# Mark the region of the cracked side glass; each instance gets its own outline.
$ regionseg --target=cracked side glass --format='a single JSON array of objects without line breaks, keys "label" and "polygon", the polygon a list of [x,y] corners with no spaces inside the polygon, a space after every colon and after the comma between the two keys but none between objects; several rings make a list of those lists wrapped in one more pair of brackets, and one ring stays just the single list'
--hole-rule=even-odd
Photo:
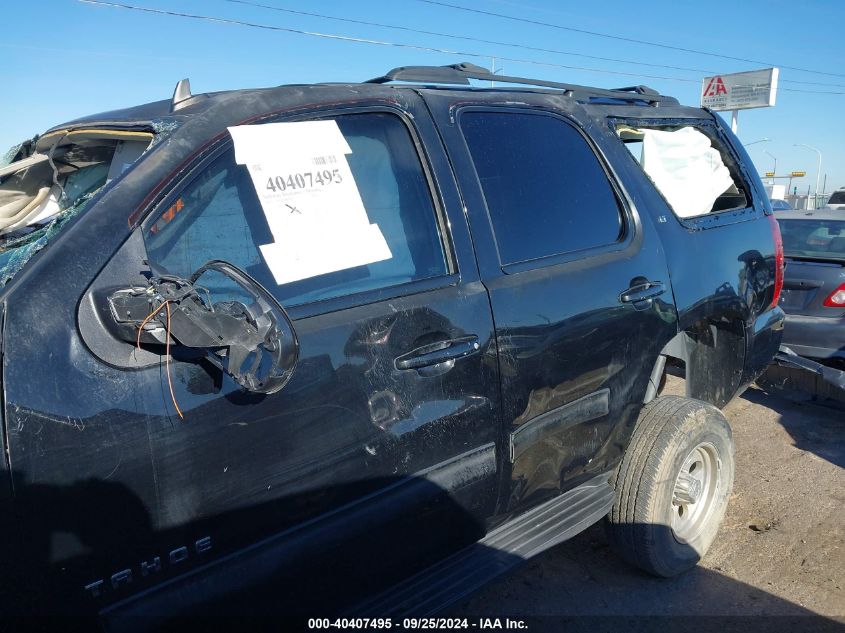
[{"label": "cracked side glass", "polygon": [[[18,158],[17,162],[0,166],[0,287],[4,286],[74,218],[84,212],[93,197],[109,182],[119,177],[151,147],[155,137],[153,132],[130,135],[117,130],[75,130],[64,135],[45,153],[31,153],[21,160],[20,151],[24,143],[10,149],[4,159]],[[172,131],[172,127],[162,123],[159,127],[166,136]]]}]

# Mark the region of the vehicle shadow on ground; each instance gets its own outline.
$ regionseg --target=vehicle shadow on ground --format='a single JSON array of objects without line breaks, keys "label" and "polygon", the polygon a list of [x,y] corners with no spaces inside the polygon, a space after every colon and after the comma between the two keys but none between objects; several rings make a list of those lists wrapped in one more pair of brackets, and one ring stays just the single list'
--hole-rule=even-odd
[{"label": "vehicle shadow on ground", "polygon": [[601,631],[658,631],[665,633],[676,631],[710,631],[746,633],[761,631],[824,632],[845,630],[843,622],[821,616],[801,606],[707,568],[699,566],[675,578],[658,578],[645,573],[623,561],[610,549],[602,524],[596,524],[583,533],[527,562],[518,574],[501,578],[473,598],[456,607],[452,612],[474,618],[524,618],[532,631],[596,632]]},{"label": "vehicle shadow on ground", "polygon": [[[373,596],[401,584],[405,578],[482,537],[484,525],[451,497],[447,490],[425,477],[391,477],[311,490],[165,528],[157,527],[148,506],[124,483],[96,479],[80,480],[68,485],[32,484],[16,471],[14,512],[0,517],[0,572],[0,631],[96,631],[102,626],[113,631],[307,630],[307,618],[336,618]],[[360,499],[307,522],[289,525],[294,510],[322,495]],[[521,563],[517,555],[489,550],[502,569]],[[362,484],[385,492],[364,497],[353,494]],[[367,617],[391,617],[380,612]]]},{"label": "vehicle shadow on ground", "polygon": [[841,468],[845,468],[845,404],[830,400],[831,407],[820,406],[812,402],[805,402],[790,398],[788,393],[767,385],[761,385],[756,388],[749,388],[742,397],[751,402],[765,407],[777,413],[778,421],[793,439],[795,447],[813,454]]},{"label": "vehicle shadow on ground", "polygon": [[[528,562],[526,569],[516,576],[509,572],[480,597],[445,611],[478,618],[525,617],[532,631],[701,631],[835,631],[842,625],[768,593],[700,567],[676,579],[655,579],[627,565],[610,551],[600,524]],[[313,541],[314,531],[327,530],[319,560],[309,555],[295,531],[283,537],[283,546],[301,554],[301,560],[274,554],[271,540],[262,552],[253,552],[266,562],[266,572],[259,586],[246,586],[230,568],[207,581],[221,584],[216,603],[189,606],[188,596],[178,584],[165,589],[164,602],[186,607],[179,619],[155,618],[155,609],[129,610],[111,620],[109,630],[143,629],[151,624],[157,630],[254,630],[305,630],[305,616],[328,617],[338,612],[336,603],[355,603],[380,587],[401,583],[402,576],[388,577],[377,565],[376,555],[420,557],[418,550],[437,541],[456,542],[476,531],[477,523],[429,481],[417,482],[440,500],[436,514],[407,516],[408,521],[425,524],[428,543],[407,539],[408,526],[396,524],[375,533],[365,529],[350,541],[337,538],[340,525],[311,525],[307,539]],[[38,575],[14,579],[7,571],[50,567],[55,538],[62,534],[75,536],[90,552],[78,561],[91,572],[102,567],[106,572],[135,567],[163,542],[185,543],[185,531],[205,534],[205,526],[182,526],[172,534],[155,528],[143,503],[123,484],[92,480],[65,487],[26,484],[18,477],[19,511],[38,507],[40,511],[19,533],[8,524],[7,544],[20,537],[15,553],[24,559],[25,567],[1,560],[6,573],[1,594],[12,592],[20,612],[44,615],[44,599],[67,591],[63,614],[94,615],[79,602],[78,589],[93,577],[87,572],[73,580],[72,559],[61,563],[59,577]],[[232,512],[225,521],[265,523],[281,508],[264,504]],[[63,621],[62,630],[96,630],[94,621],[83,617],[72,626]],[[58,630],[58,620],[43,620],[44,630]],[[497,559],[512,555],[491,549],[489,555]],[[365,517],[351,515],[347,529]],[[390,618],[392,613],[377,613],[366,617]],[[284,501],[302,504],[304,500],[293,497]],[[143,580],[136,568],[133,583]],[[414,616],[413,604],[404,615]],[[13,630],[23,630],[20,620]],[[124,591],[134,585],[120,584]]]}]

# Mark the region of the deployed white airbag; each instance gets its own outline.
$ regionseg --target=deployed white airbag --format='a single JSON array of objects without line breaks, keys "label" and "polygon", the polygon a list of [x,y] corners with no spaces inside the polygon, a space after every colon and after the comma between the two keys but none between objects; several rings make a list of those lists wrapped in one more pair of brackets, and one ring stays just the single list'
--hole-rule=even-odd
[{"label": "deployed white airbag", "polygon": [[643,139],[642,167],[679,217],[686,218],[706,214],[711,211],[717,198],[733,186],[734,182],[718,150],[712,147],[710,139],[706,135],[691,127],[685,127],[675,131],[642,129]]},{"label": "deployed white airbag", "polygon": [[62,211],[62,207],[60,203],[61,195],[61,189],[55,185],[47,190],[48,195],[39,199],[38,204],[32,208],[30,214],[15,226],[7,227],[3,230],[8,231],[30,225],[39,224],[44,222],[58,214]]},{"label": "deployed white airbag", "polygon": [[18,170],[0,184],[0,234],[17,227],[26,225],[28,218],[32,216],[34,211],[49,197],[51,184],[50,177],[52,170],[46,162],[34,164],[30,162],[22,169]]}]

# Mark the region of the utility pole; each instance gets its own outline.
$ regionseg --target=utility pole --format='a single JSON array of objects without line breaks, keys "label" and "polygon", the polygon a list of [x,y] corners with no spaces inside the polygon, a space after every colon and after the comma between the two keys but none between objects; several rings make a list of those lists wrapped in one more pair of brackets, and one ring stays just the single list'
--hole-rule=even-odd
[{"label": "utility pole", "polygon": [[[491,75],[494,75],[498,73],[503,71],[503,67],[499,67],[497,70],[496,67],[495,57],[491,57]],[[494,82],[492,79],[490,82],[490,88],[494,87]]]},{"label": "utility pole", "polygon": [[[777,158],[772,154],[766,150],[762,150],[773,159],[774,159],[774,165],[773,172],[777,177]],[[772,178],[770,184],[774,184],[774,178]]]},{"label": "utility pole", "polygon": [[[817,171],[816,186],[814,198],[814,209],[816,208],[817,204],[819,190],[819,186],[820,174],[822,162],[822,156],[821,151],[811,146],[804,144],[794,144],[794,146],[799,146],[804,147],[816,152],[818,155],[818,162]],[[808,191],[808,197],[809,195],[809,189]]]}]

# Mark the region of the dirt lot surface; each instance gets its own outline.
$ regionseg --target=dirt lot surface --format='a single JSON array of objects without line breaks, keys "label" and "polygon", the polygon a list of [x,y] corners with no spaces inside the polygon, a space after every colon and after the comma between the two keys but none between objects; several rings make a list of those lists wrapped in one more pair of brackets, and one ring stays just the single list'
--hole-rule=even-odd
[{"label": "dirt lot surface", "polygon": [[[736,482],[727,513],[716,542],[696,569],[676,579],[656,579],[629,567],[612,553],[600,524],[528,562],[525,566],[492,584],[456,610],[469,616],[556,617],[538,620],[544,630],[582,630],[585,621],[591,622],[588,630],[653,630],[667,624],[689,623],[683,630],[845,630],[845,408],[825,407],[754,387],[724,409],[733,429],[737,452]],[[667,392],[682,393],[683,381],[671,378]]]}]

